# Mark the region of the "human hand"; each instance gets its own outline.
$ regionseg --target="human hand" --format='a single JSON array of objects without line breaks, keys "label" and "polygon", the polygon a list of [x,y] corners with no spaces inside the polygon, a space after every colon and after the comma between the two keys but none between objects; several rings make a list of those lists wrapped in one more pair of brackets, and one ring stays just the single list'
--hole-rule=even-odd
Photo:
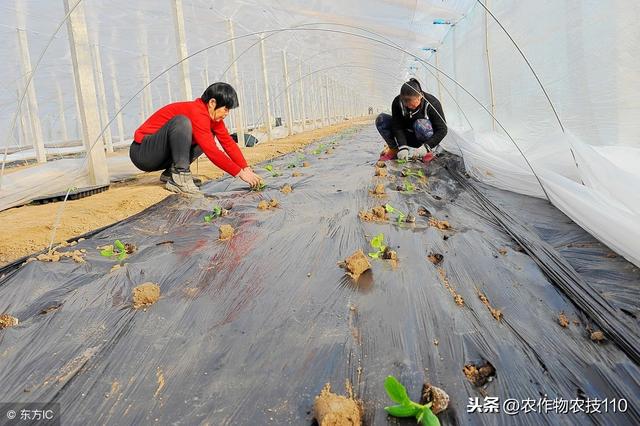
[{"label": "human hand", "polygon": [[398,151],[397,155],[397,159],[403,161],[407,161],[409,158],[409,149],[405,146],[406,147],[401,147]]},{"label": "human hand", "polygon": [[247,168],[243,169],[238,173],[237,177],[249,184],[251,188],[258,186],[262,180],[262,178],[258,175],[254,173],[251,169],[247,167]]}]

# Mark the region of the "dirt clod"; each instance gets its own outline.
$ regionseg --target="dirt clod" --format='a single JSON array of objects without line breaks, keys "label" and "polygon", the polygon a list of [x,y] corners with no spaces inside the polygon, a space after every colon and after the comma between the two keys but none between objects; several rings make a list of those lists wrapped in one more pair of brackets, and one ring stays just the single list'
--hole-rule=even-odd
[{"label": "dirt clod", "polygon": [[479,387],[484,385],[495,377],[496,373],[495,369],[491,363],[486,360],[476,364],[470,363],[464,365],[463,372],[467,378],[474,386]]},{"label": "dirt clod", "polygon": [[377,161],[376,163],[376,167],[379,168],[385,168],[387,167],[385,162],[381,161]]},{"label": "dirt clod", "polygon": [[331,386],[328,382],[315,399],[313,409],[314,416],[319,426],[358,426],[362,424],[362,408],[360,403],[351,397],[347,397],[335,394],[331,392]]},{"label": "dirt clod", "polygon": [[128,254],[131,254],[135,252],[137,248],[134,244],[130,243],[126,243],[124,244],[125,248],[125,252]]},{"label": "dirt clod", "polygon": [[570,323],[568,317],[563,313],[565,312],[561,312],[559,315],[557,320],[561,327],[565,328],[568,327],[569,323]]},{"label": "dirt clod", "polygon": [[442,389],[431,385],[432,384],[424,383],[422,391],[422,398],[421,403],[424,404],[432,403],[431,409],[433,413],[437,415],[447,409],[450,399],[449,395]]},{"label": "dirt clod", "polygon": [[310,165],[310,163],[308,162],[303,162],[302,167],[309,167]]},{"label": "dirt clod", "polygon": [[421,208],[418,208],[417,212],[419,216],[428,217],[432,216],[431,215],[431,212],[425,208],[423,207],[419,207]]},{"label": "dirt clod", "polygon": [[601,342],[605,340],[605,337],[603,332],[599,330],[595,331],[593,331],[590,336],[591,340],[595,342]]},{"label": "dirt clod", "polygon": [[427,257],[429,261],[435,265],[437,265],[442,262],[443,258],[443,255],[439,253],[430,253]]},{"label": "dirt clod", "polygon": [[234,228],[230,225],[226,224],[219,227],[219,240],[223,241],[231,239],[234,235]]},{"label": "dirt clod", "polygon": [[279,207],[279,203],[276,199],[272,199],[268,201],[264,200],[261,200],[258,204],[257,208],[261,210],[268,210]]},{"label": "dirt clod", "polygon": [[464,300],[462,297],[455,289],[450,283],[446,275],[445,271],[442,267],[438,267],[437,269],[439,276],[445,287],[450,293],[453,297],[455,303],[459,306],[464,306]]},{"label": "dirt clod", "polygon": [[359,214],[360,219],[364,221],[384,221],[389,220],[384,206],[372,207],[371,211],[360,211]]},{"label": "dirt clod", "polygon": [[386,177],[388,174],[386,169],[384,168],[376,167],[375,170],[375,176],[384,177]]},{"label": "dirt clod", "polygon": [[431,226],[441,230],[447,230],[451,229],[451,227],[448,221],[442,221],[437,219],[433,217],[430,217],[428,222],[429,226]]},{"label": "dirt clod", "polygon": [[407,223],[415,223],[416,221],[416,220],[415,216],[409,213],[406,217],[405,220]]},{"label": "dirt clod", "polygon": [[132,294],[133,304],[133,308],[136,309],[143,308],[153,304],[159,299],[160,295],[160,288],[156,283],[147,282],[136,286],[133,290]]},{"label": "dirt clod", "polygon": [[478,295],[481,301],[487,308],[495,319],[498,321],[500,321],[502,317],[502,313],[501,310],[496,309],[492,307],[486,295],[482,292],[478,290]]},{"label": "dirt clod", "polygon": [[18,318],[12,316],[8,314],[4,314],[0,315],[0,330],[18,325],[19,321]]},{"label": "dirt clod", "polygon": [[385,194],[385,188],[383,184],[377,184],[371,192],[372,195],[377,196],[384,196]]},{"label": "dirt clod", "polygon": [[360,275],[371,268],[371,264],[361,249],[359,249],[345,260],[344,262],[340,263],[340,266],[347,270],[347,274],[356,281]]},{"label": "dirt clod", "polygon": [[293,172],[291,176],[294,177],[299,177],[303,175],[302,173],[298,172]]},{"label": "dirt clod", "polygon": [[501,248],[498,250],[499,254],[504,255],[508,254],[507,253],[507,249],[505,248]]},{"label": "dirt clod", "polygon": [[285,184],[280,190],[282,193],[287,194],[291,193],[293,190],[290,184]]}]

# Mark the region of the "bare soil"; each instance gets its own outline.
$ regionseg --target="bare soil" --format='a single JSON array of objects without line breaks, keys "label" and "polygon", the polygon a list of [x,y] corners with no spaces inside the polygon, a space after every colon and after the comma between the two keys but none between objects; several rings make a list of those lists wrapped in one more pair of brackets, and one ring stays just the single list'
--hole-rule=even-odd
[{"label": "bare soil", "polygon": [[0,316],[0,330],[6,328],[12,327],[16,325],[18,325],[19,321],[17,318],[12,316],[8,314],[3,314],[1,315]]},{"label": "bare soil", "polygon": [[386,168],[382,168],[376,167],[375,170],[375,176],[384,177],[385,177],[388,175],[387,170]]},{"label": "bare soil", "polygon": [[450,397],[443,389],[439,388],[427,383],[423,384],[421,404],[425,404],[432,403],[431,409],[433,413],[437,415],[447,409],[450,401]]},{"label": "bare soil", "polygon": [[275,199],[268,200],[270,201],[263,200],[258,203],[258,209],[264,210],[268,210],[276,208],[279,206],[279,202]]},{"label": "bare soil", "polygon": [[382,197],[386,195],[385,190],[384,184],[376,184],[372,191],[371,189],[371,194],[378,197]]},{"label": "bare soil", "polygon": [[591,340],[595,342],[602,342],[605,340],[605,336],[603,332],[598,330],[597,331],[593,331],[590,336]]},{"label": "bare soil", "polygon": [[280,190],[282,193],[287,194],[291,193],[293,190],[290,184],[285,184]]},{"label": "bare soil", "polygon": [[464,300],[461,296],[450,283],[446,275],[445,271],[442,267],[438,267],[437,270],[440,278],[443,283],[454,299],[454,302],[459,306],[464,306]]},{"label": "bare soil", "polygon": [[492,315],[497,321],[500,321],[502,317],[502,313],[501,310],[496,309],[492,307],[486,295],[482,292],[478,290],[478,294],[479,298],[484,305],[485,305]]},{"label": "bare soil", "polygon": [[[124,219],[137,213],[173,194],[159,180],[160,172],[141,173],[131,181],[111,184],[110,189],[101,193],[77,200],[70,200],[66,202],[64,210],[60,210],[63,203],[52,203],[17,207],[0,212],[0,222],[3,226],[3,234],[0,240],[0,266],[48,247],[52,236],[53,225],[59,212],[62,212],[54,241],[63,241]],[[312,130],[269,142],[263,142],[251,148],[241,148],[248,163],[253,165],[275,157],[295,151],[320,139],[346,129],[363,126],[371,123],[371,118],[354,120],[320,129]],[[203,156],[192,165],[193,174],[206,180],[219,179],[224,173]],[[113,156],[128,156],[128,150],[118,150]],[[9,168],[4,173],[11,173],[31,166]]]},{"label": "bare soil", "polygon": [[435,265],[437,265],[441,263],[443,259],[443,255],[439,253],[430,253],[427,257],[429,261]]},{"label": "bare soil", "polygon": [[360,219],[364,221],[387,221],[388,219],[385,207],[383,206],[372,207],[371,211],[360,211],[359,214]]},{"label": "bare soil", "polygon": [[565,328],[568,327],[568,326],[570,322],[568,318],[565,314],[564,312],[561,312],[558,317],[557,320],[561,327]]},{"label": "bare soil", "polygon": [[134,288],[132,294],[133,308],[136,309],[144,308],[153,304],[159,299],[160,295],[160,287],[154,283],[148,282],[139,285]]},{"label": "bare soil", "polygon": [[226,224],[219,227],[219,240],[223,241],[231,239],[234,235],[235,230],[234,229],[231,225]]},{"label": "bare soil", "polygon": [[493,365],[489,362],[485,360],[479,363],[469,363],[464,365],[463,372],[467,378],[474,386],[479,387],[484,385],[495,377],[496,371]]},{"label": "bare soil", "polygon": [[313,409],[314,417],[320,426],[360,426],[362,423],[362,405],[352,397],[347,397],[335,394],[331,392],[331,386],[328,382],[323,388],[318,396],[316,396]]},{"label": "bare soil", "polygon": [[346,261],[340,263],[340,266],[347,270],[347,275],[348,275],[356,281],[360,275],[371,268],[371,265],[368,259],[364,253],[361,249],[359,249],[345,260]]},{"label": "bare soil", "polygon": [[430,217],[428,222],[430,227],[431,226],[441,230],[449,230],[452,228],[451,227],[448,221],[442,221],[437,219],[433,217]]}]

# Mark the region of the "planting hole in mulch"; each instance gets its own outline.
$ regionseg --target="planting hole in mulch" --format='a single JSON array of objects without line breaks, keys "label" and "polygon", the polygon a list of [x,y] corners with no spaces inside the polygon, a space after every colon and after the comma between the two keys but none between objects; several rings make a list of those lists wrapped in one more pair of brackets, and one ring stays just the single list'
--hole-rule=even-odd
[{"label": "planting hole in mulch", "polygon": [[430,253],[427,257],[429,261],[435,265],[437,265],[442,262],[443,258],[443,255],[439,253]]},{"label": "planting hole in mulch", "polygon": [[384,206],[372,207],[371,211],[360,211],[358,215],[359,215],[360,219],[364,221],[387,221],[388,219],[386,210]]},{"label": "planting hole in mulch", "polygon": [[564,312],[561,312],[558,317],[557,320],[561,327],[565,328],[568,327],[568,326],[570,322],[568,318],[565,314]]},{"label": "planting hole in mulch", "polygon": [[477,363],[468,363],[464,365],[463,372],[467,378],[474,386],[479,387],[484,386],[488,382],[492,381],[496,376],[496,370],[490,362],[484,360]]},{"label": "planting hole in mulch", "polygon": [[280,190],[282,193],[287,194],[291,193],[293,190],[290,184],[285,184]]}]

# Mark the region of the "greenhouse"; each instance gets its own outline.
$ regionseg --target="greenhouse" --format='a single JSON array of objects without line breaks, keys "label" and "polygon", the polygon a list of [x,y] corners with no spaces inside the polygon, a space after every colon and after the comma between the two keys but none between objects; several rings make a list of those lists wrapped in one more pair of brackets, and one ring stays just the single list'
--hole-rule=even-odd
[{"label": "greenhouse", "polygon": [[0,231],[0,424],[367,425],[407,424],[442,425],[640,425],[640,143],[637,120],[640,110],[639,8],[632,1],[472,0],[309,1],[123,0],[6,0],[0,4]]}]

